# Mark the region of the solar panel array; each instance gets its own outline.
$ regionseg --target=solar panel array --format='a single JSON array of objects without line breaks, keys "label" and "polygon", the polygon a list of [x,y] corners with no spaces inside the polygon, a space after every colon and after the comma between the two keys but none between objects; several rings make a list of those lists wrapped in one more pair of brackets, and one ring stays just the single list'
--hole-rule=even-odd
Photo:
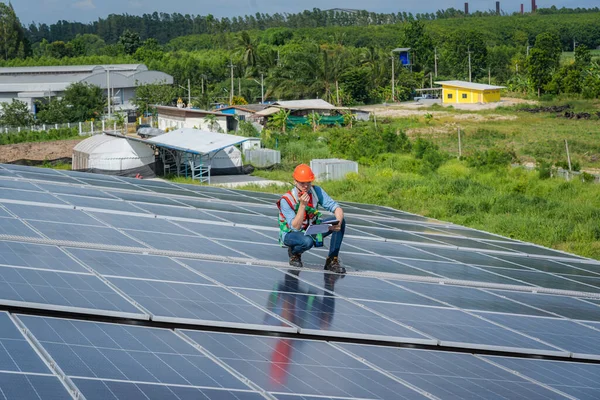
[{"label": "solar panel array", "polygon": [[328,248],[314,249],[302,256],[307,268],[297,271],[287,266],[287,252],[278,245],[276,195],[210,187],[0,164],[0,306],[0,397],[11,399],[61,398],[112,399],[161,398],[275,399],[524,398],[600,398],[600,262],[380,206],[342,202],[348,226],[340,258],[350,271],[345,277],[322,271]]}]

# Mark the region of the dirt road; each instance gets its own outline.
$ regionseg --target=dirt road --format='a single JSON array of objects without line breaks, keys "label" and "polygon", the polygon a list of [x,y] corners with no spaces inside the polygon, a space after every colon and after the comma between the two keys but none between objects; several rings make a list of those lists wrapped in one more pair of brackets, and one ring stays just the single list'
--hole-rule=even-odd
[{"label": "dirt road", "polygon": [[73,147],[83,139],[65,140],[46,142],[24,143],[5,145],[0,145],[0,163],[8,163],[20,160],[36,160],[40,161],[47,160],[53,160],[63,158],[68,158],[72,157],[72,153]]}]

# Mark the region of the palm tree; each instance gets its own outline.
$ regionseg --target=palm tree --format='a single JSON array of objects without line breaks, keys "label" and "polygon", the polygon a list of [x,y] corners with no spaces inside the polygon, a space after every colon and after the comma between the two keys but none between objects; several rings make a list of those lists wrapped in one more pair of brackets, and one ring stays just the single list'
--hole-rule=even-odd
[{"label": "palm tree", "polygon": [[280,130],[284,133],[286,133],[286,129],[288,120],[290,115],[290,110],[280,109],[281,110],[272,116],[270,121],[273,127]]},{"label": "palm tree", "polygon": [[208,126],[209,131],[214,132],[220,132],[223,130],[222,129],[219,124],[215,115],[213,114],[207,114],[204,119],[204,121]]},{"label": "palm tree", "polygon": [[243,31],[237,39],[238,44],[241,48],[241,52],[242,56],[244,62],[247,67],[252,67],[256,66],[257,62],[257,53],[256,51],[257,45],[255,41],[254,42],[248,33],[249,32]]}]

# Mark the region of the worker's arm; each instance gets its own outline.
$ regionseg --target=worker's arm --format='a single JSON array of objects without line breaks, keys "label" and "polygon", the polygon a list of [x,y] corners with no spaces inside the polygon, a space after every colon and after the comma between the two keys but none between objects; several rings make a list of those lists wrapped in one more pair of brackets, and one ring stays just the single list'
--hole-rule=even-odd
[{"label": "worker's arm", "polygon": [[343,220],[344,216],[343,210],[338,203],[333,200],[321,187],[315,186],[315,191],[317,195],[322,206],[330,212],[334,213],[336,219],[341,222],[336,225],[331,226],[328,230],[335,231],[339,231],[341,228],[341,224]]},{"label": "worker's arm", "polygon": [[305,206],[310,202],[310,197],[308,193],[303,193],[299,198],[299,205],[298,210],[295,216],[292,221],[291,226],[294,230],[301,230],[303,222],[305,218],[305,212],[306,214]]},{"label": "worker's arm", "polygon": [[344,213],[342,208],[338,206],[339,207],[335,209],[334,214],[337,220],[341,222],[340,223],[336,225],[331,226],[329,229],[331,231],[338,231],[341,229],[343,218],[344,220]]}]

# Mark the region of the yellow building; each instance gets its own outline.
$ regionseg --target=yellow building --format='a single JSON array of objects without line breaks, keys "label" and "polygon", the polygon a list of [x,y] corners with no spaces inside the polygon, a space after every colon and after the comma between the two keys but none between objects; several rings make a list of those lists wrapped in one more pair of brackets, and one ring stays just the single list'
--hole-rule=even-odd
[{"label": "yellow building", "polygon": [[483,103],[500,102],[500,90],[506,87],[460,81],[439,81],[434,83],[442,85],[442,98],[444,104],[467,103]]}]

